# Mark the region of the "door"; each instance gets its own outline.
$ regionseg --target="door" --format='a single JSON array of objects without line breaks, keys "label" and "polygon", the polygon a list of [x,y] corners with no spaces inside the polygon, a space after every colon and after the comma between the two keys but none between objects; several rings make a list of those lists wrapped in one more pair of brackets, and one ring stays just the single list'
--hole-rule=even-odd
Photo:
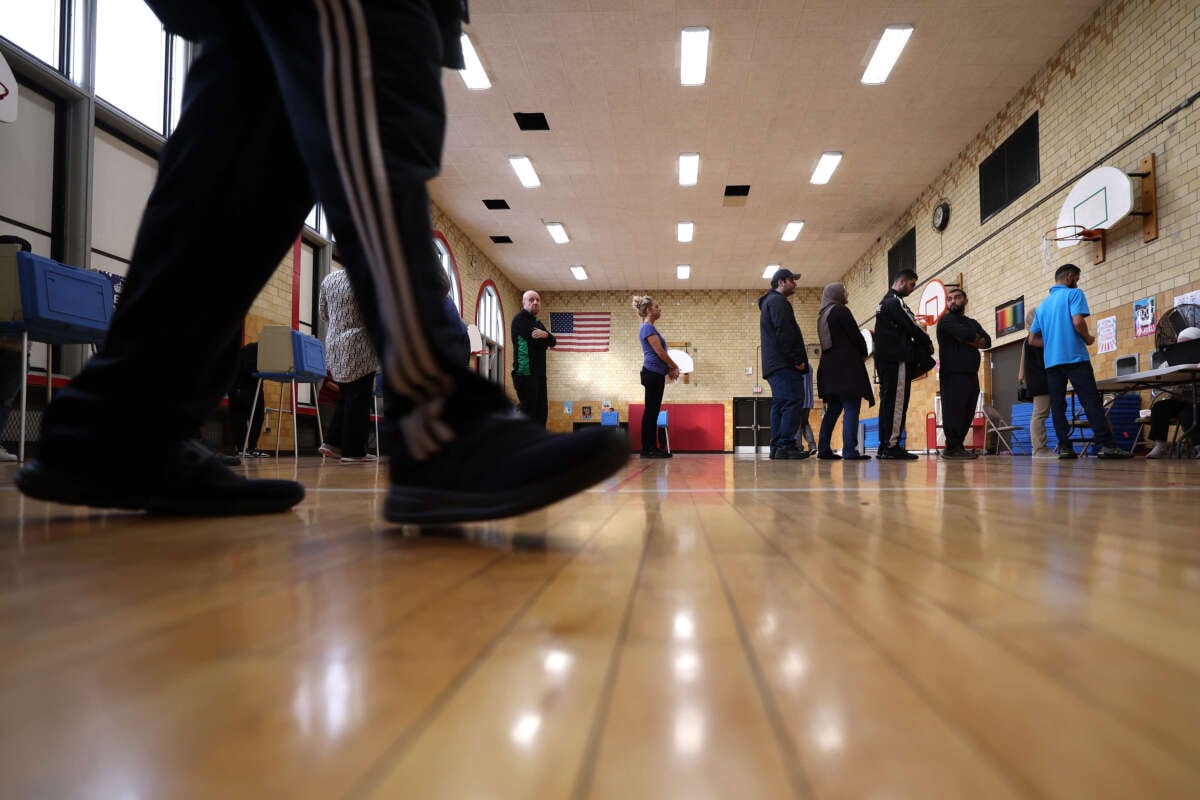
[{"label": "door", "polygon": [[769,448],[771,436],[770,427],[770,417],[771,397],[734,397],[733,402],[734,453],[752,453],[764,447]]},{"label": "door", "polygon": [[991,405],[1010,423],[1013,417],[1013,405],[1017,403],[1016,391],[1017,387],[1021,352],[1024,340],[1002,346],[989,351],[991,379]]}]

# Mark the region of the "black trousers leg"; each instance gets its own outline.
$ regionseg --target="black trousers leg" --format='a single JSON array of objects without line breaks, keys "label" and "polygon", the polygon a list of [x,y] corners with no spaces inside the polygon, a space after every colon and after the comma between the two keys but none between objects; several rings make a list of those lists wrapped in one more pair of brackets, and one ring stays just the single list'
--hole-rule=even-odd
[{"label": "black trousers leg", "polygon": [[962,448],[970,428],[978,398],[979,390],[977,374],[957,373],[941,373],[940,380],[943,426],[947,450]]},{"label": "black trousers leg", "polygon": [[897,389],[899,377],[899,363],[883,360],[876,358],[876,365],[879,381],[879,409],[878,416],[879,450],[883,451],[889,447],[895,424],[895,411],[898,394]]},{"label": "black trousers leg", "polygon": [[657,439],[657,420],[661,409],[665,386],[665,376],[643,369],[641,373],[641,381],[645,389],[645,407],[641,427],[641,443],[643,452],[659,449]]},{"label": "black trousers leg", "polygon": [[337,383],[340,389],[338,405],[335,411],[335,420],[340,426],[338,444],[344,457],[361,458],[366,454],[366,446],[370,431],[370,417],[373,401],[373,392],[376,373],[371,373],[354,381]]}]

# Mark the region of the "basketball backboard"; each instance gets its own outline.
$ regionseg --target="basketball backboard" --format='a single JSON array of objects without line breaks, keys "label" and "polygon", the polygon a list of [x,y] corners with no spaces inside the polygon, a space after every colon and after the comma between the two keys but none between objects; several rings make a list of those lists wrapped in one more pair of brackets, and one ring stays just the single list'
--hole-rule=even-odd
[{"label": "basketball backboard", "polygon": [[934,323],[946,312],[948,294],[944,283],[937,279],[931,279],[924,288],[915,315],[926,317],[929,325]]},{"label": "basketball backboard", "polygon": [[[1108,229],[1130,213],[1133,206],[1133,187],[1129,176],[1119,168],[1103,166],[1089,172],[1080,179],[1071,190],[1063,204],[1058,219],[1058,227],[1079,226],[1088,230]],[[1079,243],[1079,238],[1064,238],[1057,240],[1058,248],[1069,248]]]}]

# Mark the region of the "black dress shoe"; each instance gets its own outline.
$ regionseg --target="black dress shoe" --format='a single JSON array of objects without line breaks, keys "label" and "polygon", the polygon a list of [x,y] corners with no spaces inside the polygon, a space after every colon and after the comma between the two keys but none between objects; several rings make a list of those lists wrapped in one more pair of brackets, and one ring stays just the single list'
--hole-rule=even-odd
[{"label": "black dress shoe", "polygon": [[148,511],[165,514],[211,516],[273,513],[289,509],[305,498],[304,486],[294,481],[273,479],[248,479],[232,472],[220,462],[222,457],[193,440],[159,446],[157,456],[144,456],[140,461],[123,463],[119,469],[97,469],[94,462],[69,458],[31,461],[18,472],[15,481],[21,492],[36,499],[73,505]]}]

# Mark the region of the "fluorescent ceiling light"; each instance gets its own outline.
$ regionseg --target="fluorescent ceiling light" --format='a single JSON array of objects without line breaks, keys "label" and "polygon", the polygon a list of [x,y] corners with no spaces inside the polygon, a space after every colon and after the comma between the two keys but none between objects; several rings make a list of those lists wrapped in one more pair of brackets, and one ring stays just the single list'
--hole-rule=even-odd
[{"label": "fluorescent ceiling light", "polygon": [[694,222],[677,222],[677,241],[681,243],[692,242],[694,235]]},{"label": "fluorescent ceiling light", "polygon": [[580,265],[572,265],[570,270],[575,279],[580,281],[587,280],[588,276],[584,267]]},{"label": "fluorescent ceiling light", "polygon": [[792,242],[796,240],[804,226],[804,221],[789,221],[786,226],[781,238],[782,241],[788,242]]},{"label": "fluorescent ceiling light", "polygon": [[771,279],[776,271],[781,268],[779,264],[768,264],[764,270],[762,277],[765,279]]},{"label": "fluorescent ceiling light", "polygon": [[509,156],[509,160],[513,169],[523,186],[527,188],[535,188],[541,185],[540,180],[529,158],[525,156]]},{"label": "fluorescent ceiling light", "polygon": [[558,244],[568,243],[570,240],[565,228],[561,223],[555,222],[547,222],[545,226],[554,242]]},{"label": "fluorescent ceiling light", "polygon": [[681,153],[679,156],[679,184],[682,186],[693,186],[697,184],[700,159],[700,153]]},{"label": "fluorescent ceiling light", "polygon": [[810,179],[812,184],[824,185],[828,183],[843,157],[841,152],[825,152],[822,155]]},{"label": "fluorescent ceiling light", "polygon": [[861,79],[862,84],[879,85],[885,82],[906,45],[913,31],[913,27],[909,25],[893,25],[885,29],[865,70]]},{"label": "fluorescent ceiling light", "polygon": [[462,78],[468,89],[477,90],[491,89],[492,84],[468,35],[463,33],[460,40],[463,53],[465,67],[459,71]]},{"label": "fluorescent ceiling light", "polygon": [[676,266],[677,278],[681,280],[686,280],[690,278],[691,270],[691,265],[681,264]]},{"label": "fluorescent ceiling light", "polygon": [[705,27],[686,27],[682,29],[681,42],[681,84],[685,86],[696,86],[705,84],[707,67],[709,38],[709,29]]}]

